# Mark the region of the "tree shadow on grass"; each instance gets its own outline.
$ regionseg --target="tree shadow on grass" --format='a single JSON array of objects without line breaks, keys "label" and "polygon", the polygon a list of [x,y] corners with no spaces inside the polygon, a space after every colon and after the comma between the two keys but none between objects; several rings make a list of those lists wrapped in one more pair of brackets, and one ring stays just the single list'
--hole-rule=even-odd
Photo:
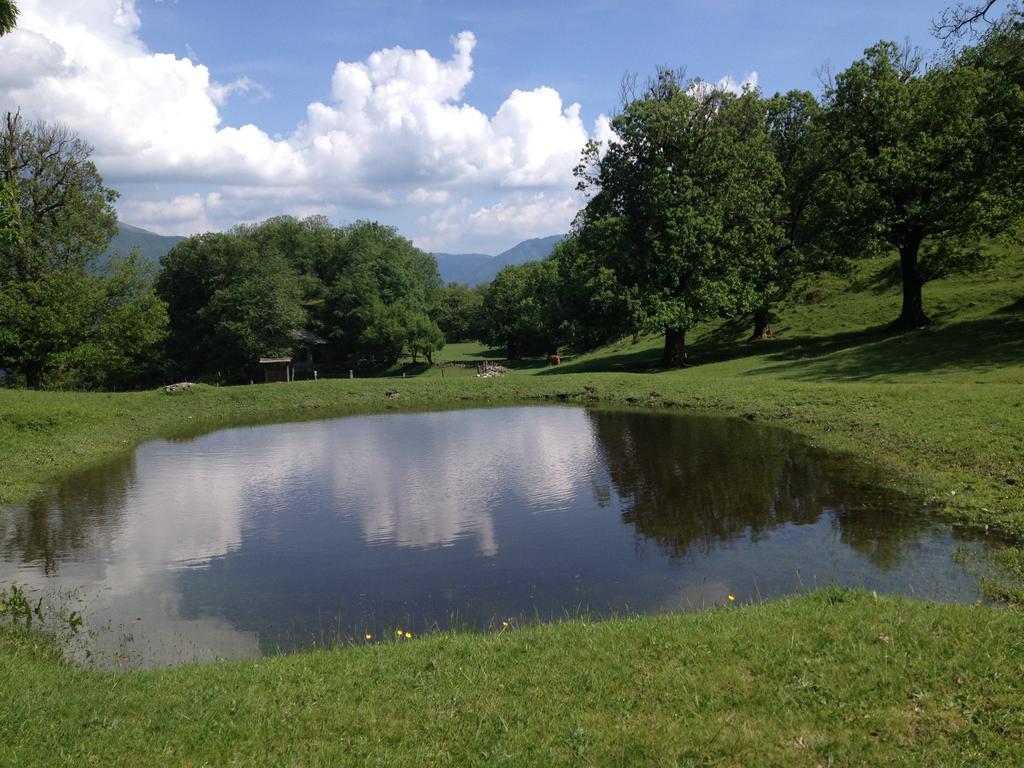
[{"label": "tree shadow on grass", "polygon": [[734,344],[709,342],[695,345],[691,348],[694,356],[701,363],[715,363],[757,356],[765,356],[772,360],[801,361],[830,354],[885,338],[891,334],[887,326],[881,325],[854,331],[849,331],[819,336],[800,336],[789,338],[776,338],[765,340],[749,340]]},{"label": "tree shadow on grass", "polygon": [[850,290],[856,292],[869,292],[879,295],[888,293],[900,287],[902,279],[900,266],[898,261],[889,261],[880,268],[851,282]]},{"label": "tree shadow on grass", "polygon": [[661,351],[655,347],[646,347],[639,350],[624,352],[579,360],[568,360],[557,366],[551,366],[536,375],[549,375],[606,372],[657,372],[660,361]]},{"label": "tree shadow on grass", "polygon": [[748,371],[745,375],[778,373],[800,379],[829,380],[863,380],[886,375],[934,372],[949,370],[984,372],[1007,366],[1024,364],[1024,317],[1003,314],[995,317],[942,325],[936,324],[925,329],[898,334],[884,334],[848,349],[838,350],[838,354],[809,355],[794,358],[790,355],[771,355],[772,359],[780,362]]},{"label": "tree shadow on grass", "polygon": [[1024,297],[1021,297],[1020,299],[997,310],[997,314],[1003,315],[1010,314],[1024,314]]},{"label": "tree shadow on grass", "polygon": [[[824,336],[804,336],[782,339],[734,341],[730,332],[708,336],[688,348],[689,365],[696,366],[767,355],[771,360],[800,361],[822,356],[884,337],[889,333],[884,325],[857,331],[846,332]],[[539,375],[554,375],[564,373],[624,372],[643,373],[657,373],[666,370],[660,367],[661,349],[655,345],[640,350],[590,358],[549,369]]]},{"label": "tree shadow on grass", "polygon": [[[727,335],[704,339],[690,348],[690,363],[695,366],[754,357],[764,357],[767,363],[741,375],[782,374],[793,378],[821,380],[861,380],[883,375],[951,370],[983,372],[1011,365],[1024,365],[1024,298],[1001,309],[992,317],[969,321],[935,324],[923,330],[896,333],[884,325],[836,334],[756,341],[730,342]],[[540,371],[538,375],[607,372],[660,373],[660,348],[651,346],[639,350],[589,358]]]}]

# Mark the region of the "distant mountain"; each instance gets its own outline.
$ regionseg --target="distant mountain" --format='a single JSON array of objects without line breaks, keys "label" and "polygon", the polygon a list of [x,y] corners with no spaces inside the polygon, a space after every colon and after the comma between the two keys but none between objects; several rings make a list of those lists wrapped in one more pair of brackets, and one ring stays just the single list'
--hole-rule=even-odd
[{"label": "distant mountain", "polygon": [[93,268],[97,272],[103,271],[112,259],[128,257],[136,247],[142,258],[157,264],[164,255],[176,244],[186,238],[179,236],[169,236],[161,235],[118,221],[118,232],[111,240],[107,249],[97,261]]},{"label": "distant mountain", "polygon": [[544,259],[551,255],[556,245],[564,239],[566,235],[553,235],[547,237],[528,239],[495,256],[475,253],[463,254],[433,253],[437,261],[440,273],[445,282],[456,282],[474,285],[489,282],[505,267]]},{"label": "distant mountain", "polygon": [[[478,253],[455,254],[441,253],[433,254],[438,263],[439,271],[445,282],[456,282],[475,285],[491,281],[504,267],[543,259],[551,255],[556,245],[564,239],[566,235],[553,235],[547,237],[528,239],[495,256]],[[185,237],[160,235],[119,221],[117,234],[112,238],[107,249],[92,267],[95,272],[104,272],[112,259],[127,257],[137,247],[142,258],[156,265],[167,252]]]},{"label": "distant mountain", "polygon": [[441,253],[432,253],[437,262],[440,274],[446,283],[453,282],[471,284],[475,284],[475,274],[488,265],[495,257],[484,254],[476,253],[459,254]]}]

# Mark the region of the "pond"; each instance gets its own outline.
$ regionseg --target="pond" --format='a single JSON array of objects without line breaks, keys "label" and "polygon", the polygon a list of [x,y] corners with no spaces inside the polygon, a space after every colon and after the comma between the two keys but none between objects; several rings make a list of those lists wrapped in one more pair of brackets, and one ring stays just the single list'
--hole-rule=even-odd
[{"label": "pond", "polygon": [[0,511],[0,581],[65,595],[84,608],[93,652],[116,663],[150,666],[223,658],[241,658],[340,641],[377,639],[453,626],[498,630],[527,621],[687,610],[790,593],[832,583],[966,603],[978,598],[977,578],[955,554],[982,548],[929,516],[919,502],[882,489],[870,474],[847,459],[815,449],[791,434],[735,419],[551,406],[388,414],[229,429],[192,439],[151,441],[121,460],[78,476],[47,495]]}]

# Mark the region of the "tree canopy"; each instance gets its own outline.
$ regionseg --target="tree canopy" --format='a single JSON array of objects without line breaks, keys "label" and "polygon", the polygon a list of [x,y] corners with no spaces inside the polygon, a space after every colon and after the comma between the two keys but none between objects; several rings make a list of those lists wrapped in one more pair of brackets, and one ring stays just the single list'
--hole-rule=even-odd
[{"label": "tree canopy", "polygon": [[662,70],[643,96],[627,104],[611,125],[614,136],[602,155],[599,145],[590,144],[578,172],[581,188],[592,196],[577,220],[576,233],[582,243],[600,253],[601,265],[612,271],[618,284],[631,291],[644,307],[645,324],[665,330],[663,365],[670,367],[685,363],[685,332],[700,320],[749,310],[756,301],[756,283],[783,240],[780,195],[783,175],[771,150],[762,100],[754,90],[737,96],[696,80],[684,85],[670,70]]},{"label": "tree canopy", "polygon": [[17,113],[7,113],[0,136],[0,362],[19,373],[29,386],[126,386],[159,364],[159,345],[167,320],[134,259],[117,265],[109,277],[92,275],[87,268],[105,248],[117,226],[113,205],[117,193],[107,188],[90,159],[92,149],[64,126],[25,122]]},{"label": "tree canopy", "polygon": [[6,35],[14,29],[17,23],[18,11],[17,5],[11,0],[0,0],[0,36]]},{"label": "tree canopy", "polygon": [[231,234],[212,233],[191,237],[178,244],[164,257],[156,289],[168,306],[171,334],[169,353],[180,378],[210,377],[227,381],[239,381],[256,376],[259,357],[288,354],[294,345],[294,334],[305,326],[305,314],[302,308],[299,278],[283,256],[275,251],[262,252],[253,241]]},{"label": "tree canopy", "polygon": [[483,300],[485,309],[481,329],[483,341],[491,346],[504,347],[509,358],[518,359],[525,355],[555,353],[559,342],[561,314],[558,302],[558,279],[557,266],[551,259],[505,267],[488,287]]},{"label": "tree canopy", "polygon": [[389,227],[366,221],[335,229],[323,218],[276,217],[258,224],[240,226],[228,233],[199,235],[178,243],[164,259],[157,287],[169,307],[172,331],[170,355],[183,375],[241,382],[256,377],[259,357],[289,355],[296,349],[300,332],[306,329],[326,339],[328,355],[338,366],[380,368],[394,364],[404,352],[428,358],[444,344],[444,336],[433,318],[442,288],[435,261]]},{"label": "tree canopy", "polygon": [[951,63],[925,68],[915,52],[885,41],[868,49],[863,57],[839,75],[826,94],[824,120],[828,132],[833,175],[846,211],[834,219],[832,244],[837,251],[849,256],[890,247],[898,252],[904,301],[896,328],[912,328],[928,323],[920,290],[927,280],[976,267],[980,261],[979,243],[982,238],[998,235],[1014,227],[1022,213],[1019,176],[1013,169],[1012,157],[1020,152],[1022,93],[999,71],[974,64],[965,56]]}]

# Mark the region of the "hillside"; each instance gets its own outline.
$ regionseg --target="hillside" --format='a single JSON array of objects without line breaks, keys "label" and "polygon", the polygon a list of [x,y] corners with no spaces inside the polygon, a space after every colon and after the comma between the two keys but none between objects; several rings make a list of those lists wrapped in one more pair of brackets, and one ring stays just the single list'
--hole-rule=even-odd
[{"label": "hillside", "polygon": [[440,252],[431,253],[437,262],[439,271],[445,283],[451,282],[475,285],[476,281],[475,275],[486,267],[495,257],[480,253],[472,253],[456,254]]},{"label": "hillside", "polygon": [[545,237],[528,239],[495,256],[476,253],[459,254],[441,253],[433,253],[444,281],[463,283],[473,286],[491,281],[504,267],[543,259],[550,255],[557,244],[564,239],[566,235],[553,235]]},{"label": "hillside", "polygon": [[111,240],[106,252],[99,258],[93,268],[97,271],[103,271],[112,259],[128,257],[136,247],[141,257],[157,265],[161,258],[176,244],[185,238],[181,236],[170,236],[160,235],[138,227],[118,221],[118,232]]}]

